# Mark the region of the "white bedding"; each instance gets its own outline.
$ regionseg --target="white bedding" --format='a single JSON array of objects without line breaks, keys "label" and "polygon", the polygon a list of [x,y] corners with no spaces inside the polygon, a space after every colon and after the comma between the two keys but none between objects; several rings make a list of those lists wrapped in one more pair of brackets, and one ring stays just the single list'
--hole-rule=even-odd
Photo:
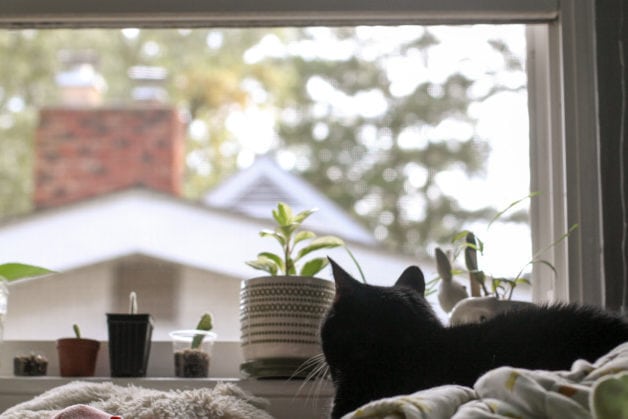
[{"label": "white bedding", "polygon": [[453,418],[457,419],[553,418],[583,419],[587,418],[610,419],[628,418],[628,343],[624,343],[592,364],[582,360],[576,361],[569,371],[554,372],[503,367],[490,371],[478,379],[473,388],[453,385],[447,385],[417,392],[411,395],[388,398],[370,403],[351,413],[345,415],[343,419],[428,419]]}]

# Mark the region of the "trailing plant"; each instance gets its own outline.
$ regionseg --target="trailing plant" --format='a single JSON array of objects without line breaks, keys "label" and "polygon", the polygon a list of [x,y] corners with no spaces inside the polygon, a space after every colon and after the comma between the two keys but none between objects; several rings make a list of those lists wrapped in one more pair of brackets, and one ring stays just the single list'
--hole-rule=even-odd
[{"label": "trailing plant", "polygon": [[272,210],[272,215],[277,225],[273,230],[264,229],[260,233],[260,237],[269,237],[275,239],[281,247],[281,253],[263,252],[259,253],[256,260],[247,261],[246,264],[257,270],[264,271],[273,276],[278,275],[289,275],[314,276],[329,264],[328,259],[324,257],[315,257],[306,261],[306,257],[319,250],[344,247],[358,268],[364,280],[363,273],[355,258],[346,246],[343,240],[337,237],[329,235],[319,237],[313,232],[302,228],[303,222],[317,210],[315,209],[304,210],[295,214],[288,204],[279,201],[277,208]]},{"label": "trailing plant", "polygon": [[[578,224],[574,224],[562,235],[556,240],[536,253],[518,272],[513,278],[489,276],[478,266],[477,253],[483,254],[485,246],[483,241],[478,238],[472,231],[464,230],[455,234],[451,241],[454,246],[452,261],[462,253],[464,254],[464,263],[467,271],[451,268],[451,276],[466,273],[468,274],[471,296],[494,296],[500,299],[511,300],[516,287],[523,284],[531,285],[529,279],[523,276],[527,267],[534,264],[542,264],[548,267],[556,274],[556,270],[552,263],[540,257],[547,250],[555,246],[568,237],[574,230],[578,228]],[[498,212],[490,221],[487,228],[508,211],[523,201],[538,195],[538,192],[533,192],[525,197],[511,203],[503,210]],[[437,251],[443,253],[441,249],[437,247]],[[441,279],[442,273],[437,279]]]}]

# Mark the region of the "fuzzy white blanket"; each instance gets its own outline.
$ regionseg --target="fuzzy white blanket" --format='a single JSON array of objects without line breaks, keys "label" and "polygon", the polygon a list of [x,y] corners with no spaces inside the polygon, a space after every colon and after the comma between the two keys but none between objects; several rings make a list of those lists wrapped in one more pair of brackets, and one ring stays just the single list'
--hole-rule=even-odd
[{"label": "fuzzy white blanket", "polygon": [[608,419],[628,418],[628,343],[624,343],[593,363],[577,360],[569,371],[544,371],[502,367],[488,372],[477,380],[473,389],[461,386],[447,385],[417,392],[413,394],[374,401],[343,417],[345,419],[479,419],[535,418]]},{"label": "fuzzy white blanket", "polygon": [[0,418],[5,419],[48,419],[64,408],[76,404],[88,405],[114,415],[122,416],[126,419],[212,419],[216,418],[227,419],[272,419],[271,415],[264,410],[269,406],[266,400],[252,396],[233,384],[220,383],[212,388],[206,388],[190,390],[180,390],[162,391],[134,386],[119,386],[110,382],[98,383],[76,381],[54,388],[33,399],[14,406],[3,413]]}]

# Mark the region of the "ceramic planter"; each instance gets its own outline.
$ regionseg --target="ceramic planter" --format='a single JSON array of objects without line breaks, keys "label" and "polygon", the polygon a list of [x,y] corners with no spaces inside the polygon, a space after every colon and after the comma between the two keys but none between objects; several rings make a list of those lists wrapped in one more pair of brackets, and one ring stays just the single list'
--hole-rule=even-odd
[{"label": "ceramic planter", "polygon": [[251,377],[262,378],[306,377],[309,370],[302,365],[307,360],[322,353],[319,330],[321,322],[335,295],[335,288],[333,282],[314,277],[282,276],[264,276],[245,280],[242,284],[240,297],[241,344],[245,362],[240,366],[243,374]]},{"label": "ceramic planter", "polygon": [[97,356],[100,346],[100,342],[91,339],[77,338],[65,338],[57,340],[57,348],[59,359],[60,376],[65,377],[85,377],[94,375]]},{"label": "ceramic planter", "polygon": [[107,315],[109,342],[109,353],[111,373],[111,377],[145,377],[150,353],[153,327],[153,322],[150,314],[114,314],[108,313]]}]

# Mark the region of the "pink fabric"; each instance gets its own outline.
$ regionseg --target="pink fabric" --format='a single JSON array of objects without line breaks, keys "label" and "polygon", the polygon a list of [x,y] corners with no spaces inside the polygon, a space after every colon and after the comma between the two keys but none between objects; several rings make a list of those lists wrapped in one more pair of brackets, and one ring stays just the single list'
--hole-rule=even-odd
[{"label": "pink fabric", "polygon": [[85,405],[78,404],[76,405],[70,406],[64,409],[52,417],[51,419],[111,419],[112,415],[92,407]]}]

